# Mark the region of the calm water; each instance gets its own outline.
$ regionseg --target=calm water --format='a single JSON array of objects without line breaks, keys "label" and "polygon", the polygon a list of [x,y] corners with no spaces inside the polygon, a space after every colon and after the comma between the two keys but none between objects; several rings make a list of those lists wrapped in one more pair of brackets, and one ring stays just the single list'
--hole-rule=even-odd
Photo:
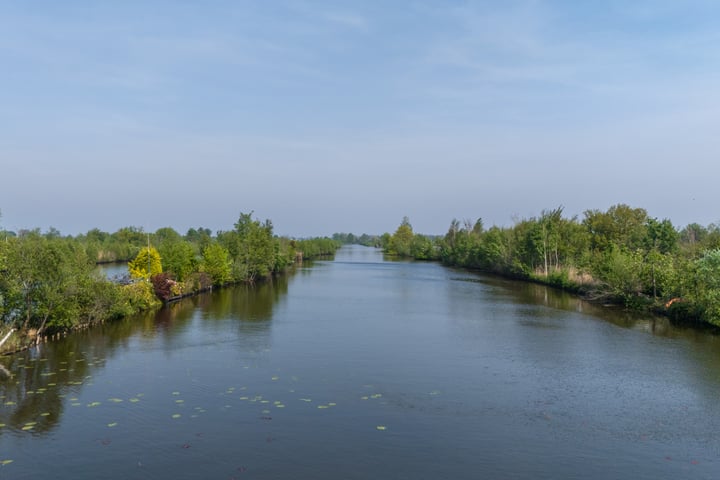
[{"label": "calm water", "polygon": [[184,479],[207,478],[399,479],[718,478],[720,474],[720,339],[707,334],[673,329],[661,320],[639,318],[598,308],[542,287],[494,279],[425,263],[385,262],[377,251],[361,247],[341,249],[334,262],[317,262],[271,284],[252,288],[240,287],[190,299],[154,315],[137,318],[74,335],[25,354],[0,359],[0,478]]},{"label": "calm water", "polygon": [[128,266],[127,262],[119,262],[115,263],[98,264],[96,267],[96,271],[106,277],[110,279],[116,280],[125,278],[129,275]]}]

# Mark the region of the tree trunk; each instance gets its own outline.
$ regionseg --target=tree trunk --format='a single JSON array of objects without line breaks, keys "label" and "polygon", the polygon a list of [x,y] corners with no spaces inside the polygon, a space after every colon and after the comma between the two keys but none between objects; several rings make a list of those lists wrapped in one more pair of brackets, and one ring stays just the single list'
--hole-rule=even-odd
[{"label": "tree trunk", "polygon": [[8,340],[11,335],[15,330],[14,328],[10,330],[2,340],[0,340],[0,347]]}]

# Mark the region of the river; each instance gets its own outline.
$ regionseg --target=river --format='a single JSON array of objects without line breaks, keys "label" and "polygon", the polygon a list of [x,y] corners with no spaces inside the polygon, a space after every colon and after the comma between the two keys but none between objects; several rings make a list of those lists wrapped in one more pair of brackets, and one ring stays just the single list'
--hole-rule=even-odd
[{"label": "river", "polygon": [[287,479],[484,479],[712,479],[720,473],[720,338],[707,333],[674,328],[664,321],[591,305],[571,296],[541,286],[498,279],[428,263],[386,261],[378,250],[354,246],[341,249],[333,261],[308,262],[294,273],[255,287],[239,286],[184,300],[155,314],[136,317],[75,334],[33,350],[0,359],[0,478],[135,479]]}]

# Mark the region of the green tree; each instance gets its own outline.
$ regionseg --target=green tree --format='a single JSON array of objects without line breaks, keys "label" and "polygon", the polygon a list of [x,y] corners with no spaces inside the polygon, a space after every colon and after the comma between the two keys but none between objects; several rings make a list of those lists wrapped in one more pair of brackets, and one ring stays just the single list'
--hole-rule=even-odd
[{"label": "green tree", "polygon": [[641,248],[646,234],[646,224],[648,217],[646,210],[639,208],[632,208],[624,204],[619,204],[609,208],[607,212],[601,212],[597,210],[589,210],[585,212],[585,218],[583,222],[591,236],[591,247],[597,250],[604,251],[609,250],[611,246],[615,246],[628,249],[634,249]]},{"label": "green tree", "polygon": [[161,257],[157,249],[151,246],[142,249],[133,260],[129,262],[128,267],[130,275],[133,278],[148,280],[153,276],[162,272],[162,264]]},{"label": "green tree", "polygon": [[183,282],[188,276],[188,275],[197,269],[197,263],[195,249],[192,244],[184,240],[179,235],[176,237],[166,238],[159,246],[158,251],[162,260],[163,270],[172,274],[178,282]]},{"label": "green tree", "polygon": [[698,278],[696,290],[697,300],[704,312],[704,320],[710,323],[720,327],[720,249],[715,249],[707,251],[696,263]]},{"label": "green tree", "polygon": [[431,239],[424,235],[416,234],[414,236],[410,246],[410,256],[415,259],[420,260],[433,260],[437,258],[436,248],[434,243]]},{"label": "green tree", "polygon": [[233,277],[238,281],[253,282],[257,279],[269,276],[275,270],[278,247],[273,236],[273,225],[268,219],[263,223],[252,218],[253,211],[249,213],[241,213],[233,231],[218,235],[218,239],[228,250],[233,261]]},{"label": "green tree", "polygon": [[11,322],[25,330],[33,328],[38,338],[42,334],[47,326],[59,326],[73,324],[82,309],[78,299],[82,289],[89,278],[92,265],[80,243],[56,237],[48,238],[33,234],[6,243],[6,271],[0,278],[0,289],[3,293],[5,322]]},{"label": "green tree", "polygon": [[400,225],[390,239],[387,249],[387,253],[404,257],[408,257],[411,256],[411,249],[414,236],[412,227],[407,216],[405,216]]},{"label": "green tree", "polygon": [[153,242],[157,242],[159,244],[166,243],[164,242],[173,243],[178,242],[182,240],[181,235],[177,231],[170,227],[164,227],[157,229],[153,236]]},{"label": "green tree", "polygon": [[200,227],[196,229],[192,228],[188,229],[184,239],[198,246],[198,251],[202,252],[204,248],[210,244],[212,240],[212,233],[210,229]]},{"label": "green tree", "polygon": [[643,290],[642,272],[643,262],[643,257],[641,252],[636,250],[632,252],[617,248],[606,252],[601,273],[601,279],[604,283],[609,293],[614,297],[621,300],[625,305],[636,305]]},{"label": "green tree", "polygon": [[659,283],[666,283],[663,281],[668,275],[667,269],[672,266],[672,262],[667,255],[678,250],[678,234],[670,221],[666,219],[659,221],[655,218],[648,218],[646,222],[646,235],[644,240],[645,256],[650,278],[649,282],[652,286],[652,292],[653,298],[657,298],[658,294],[658,274],[661,278]]},{"label": "green tree", "polygon": [[218,243],[212,243],[203,248],[203,255],[202,270],[211,276],[214,285],[222,285],[232,281],[231,261],[229,257],[229,253],[227,249]]}]

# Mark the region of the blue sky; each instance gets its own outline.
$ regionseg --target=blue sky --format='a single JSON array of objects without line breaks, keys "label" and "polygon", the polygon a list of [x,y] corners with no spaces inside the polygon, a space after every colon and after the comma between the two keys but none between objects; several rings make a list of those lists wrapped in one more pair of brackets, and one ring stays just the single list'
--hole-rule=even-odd
[{"label": "blue sky", "polygon": [[568,216],[624,202],[677,224],[720,222],[720,86],[720,3],[713,1],[381,1],[65,1],[0,2],[0,226],[9,229],[54,227],[71,235],[97,227],[110,232],[131,224],[153,232],[159,227],[229,229],[242,211],[273,220],[278,233],[299,236],[324,235],[339,231],[378,233],[394,230],[405,215],[419,233],[444,233],[451,220],[482,217],[487,225],[505,225],[563,204]]}]

